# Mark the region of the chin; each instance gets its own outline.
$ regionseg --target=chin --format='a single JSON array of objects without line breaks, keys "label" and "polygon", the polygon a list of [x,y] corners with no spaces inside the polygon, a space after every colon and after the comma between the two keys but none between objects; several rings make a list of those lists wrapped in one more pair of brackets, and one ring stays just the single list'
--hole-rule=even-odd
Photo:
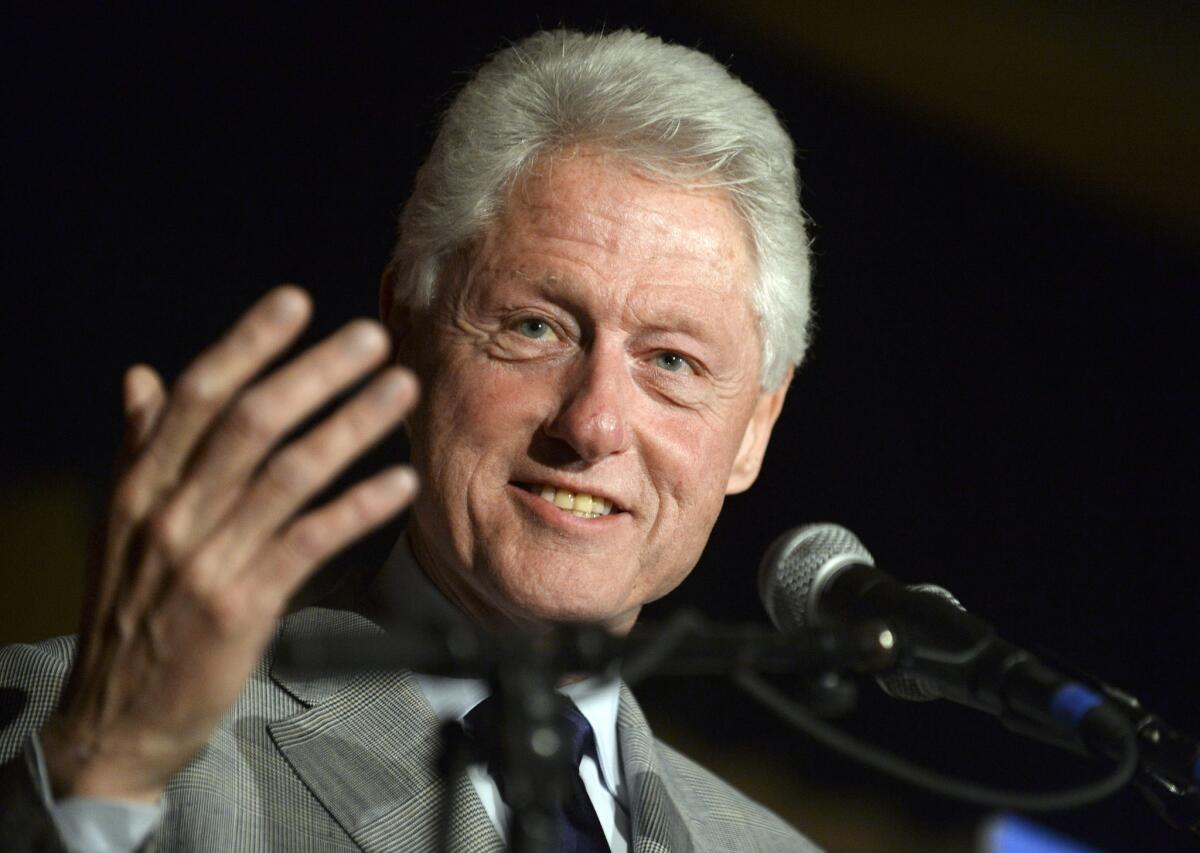
[{"label": "chin", "polygon": [[624,599],[616,599],[610,595],[588,595],[577,586],[569,591],[556,590],[552,585],[538,585],[531,588],[508,588],[503,596],[507,604],[505,609],[518,624],[542,625],[556,623],[594,623],[604,625],[615,631],[625,632],[631,627],[640,607],[627,604]]}]

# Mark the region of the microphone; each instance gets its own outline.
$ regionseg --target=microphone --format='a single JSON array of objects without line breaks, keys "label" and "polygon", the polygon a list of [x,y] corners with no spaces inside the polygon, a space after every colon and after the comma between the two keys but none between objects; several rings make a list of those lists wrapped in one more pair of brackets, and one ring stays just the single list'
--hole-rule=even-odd
[{"label": "microphone", "polygon": [[773,622],[784,634],[815,627],[856,624],[869,620],[881,620],[893,630],[904,653],[893,672],[882,675],[881,685],[894,697],[919,699],[944,698],[997,715],[1018,724],[1023,720],[1077,736],[1091,749],[1114,758],[1125,750],[1130,728],[1120,711],[1096,691],[1049,668],[1030,653],[1000,638],[991,625],[965,611],[949,592],[929,584],[910,588],[877,569],[869,552],[852,532],[833,524],[813,524],[790,530],[771,544],[762,561],[759,576],[760,596]]}]

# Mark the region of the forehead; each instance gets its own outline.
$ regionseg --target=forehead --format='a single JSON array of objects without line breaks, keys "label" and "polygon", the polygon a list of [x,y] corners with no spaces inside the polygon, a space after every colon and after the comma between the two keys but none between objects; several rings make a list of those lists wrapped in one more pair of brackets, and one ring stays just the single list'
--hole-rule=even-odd
[{"label": "forehead", "polygon": [[577,150],[543,160],[511,187],[501,216],[486,233],[475,254],[476,266],[501,286],[511,278],[553,290],[590,289],[601,283],[610,294],[619,295],[646,310],[681,303],[697,308],[707,303],[738,316],[724,318],[746,321],[740,308],[748,309],[754,266],[746,227],[725,190],[716,187],[684,186],[641,173],[616,156]]}]

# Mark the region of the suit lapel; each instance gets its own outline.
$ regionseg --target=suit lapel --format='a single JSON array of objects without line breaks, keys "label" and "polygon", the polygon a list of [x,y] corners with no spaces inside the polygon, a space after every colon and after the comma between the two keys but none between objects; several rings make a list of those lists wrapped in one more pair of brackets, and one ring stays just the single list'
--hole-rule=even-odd
[{"label": "suit lapel", "polygon": [[657,756],[653,735],[640,708],[627,686],[622,685],[618,719],[618,729],[623,774],[627,788],[632,832],[632,850],[636,853],[699,853],[703,848],[683,817],[684,812],[666,777],[667,770]]},{"label": "suit lapel", "polygon": [[[465,773],[448,786],[442,781],[438,767],[441,728],[414,678],[408,672],[385,672],[311,680],[296,679],[271,667],[271,678],[308,708],[293,716],[267,725],[277,747],[317,799],[344,830],[364,850],[438,851],[449,787],[449,850],[503,851],[503,845]],[[282,638],[295,634],[382,632],[369,621],[352,613],[307,609],[285,619],[280,632]]]}]

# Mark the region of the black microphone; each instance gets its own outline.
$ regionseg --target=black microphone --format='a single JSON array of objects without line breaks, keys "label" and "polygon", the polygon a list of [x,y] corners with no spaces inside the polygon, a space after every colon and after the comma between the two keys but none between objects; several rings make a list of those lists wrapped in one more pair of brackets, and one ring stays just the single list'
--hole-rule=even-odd
[{"label": "black microphone", "polygon": [[1000,638],[991,625],[965,611],[949,593],[937,586],[908,587],[876,568],[870,554],[853,533],[835,524],[815,524],[793,529],[777,539],[764,555],[759,574],[760,596],[774,624],[785,633],[821,626],[848,625],[880,619],[896,633],[904,653],[892,675],[881,676],[884,689],[901,698],[944,698],[997,715],[1018,724],[1027,721],[1080,738],[1090,749],[1115,758],[1126,748],[1130,728],[1120,711],[1098,692],[1051,669],[1028,652]]}]

